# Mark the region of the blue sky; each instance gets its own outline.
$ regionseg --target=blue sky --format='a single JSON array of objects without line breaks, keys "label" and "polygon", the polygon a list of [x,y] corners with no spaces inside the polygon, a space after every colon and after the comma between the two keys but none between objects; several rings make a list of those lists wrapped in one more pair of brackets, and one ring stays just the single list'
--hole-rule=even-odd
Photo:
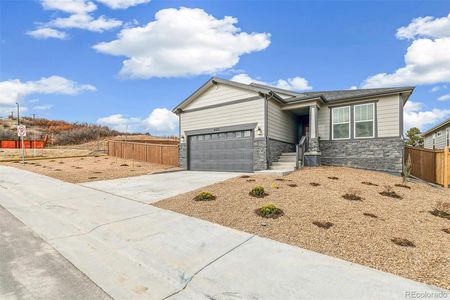
[{"label": "blue sky", "polygon": [[405,127],[418,126],[425,129],[450,116],[450,3],[446,1],[165,1],[131,0],[51,0],[0,1],[0,116],[7,116],[18,100],[24,108],[24,114],[71,121],[96,122],[131,131],[149,131],[154,134],[176,133],[177,120],[169,111],[212,76],[243,81],[259,81],[295,90],[325,90],[406,85],[417,86],[405,113]]}]

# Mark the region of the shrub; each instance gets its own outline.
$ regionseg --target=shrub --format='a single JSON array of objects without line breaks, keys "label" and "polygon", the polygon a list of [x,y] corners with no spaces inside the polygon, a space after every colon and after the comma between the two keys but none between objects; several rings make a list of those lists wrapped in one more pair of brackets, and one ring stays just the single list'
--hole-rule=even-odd
[{"label": "shrub", "polygon": [[347,193],[347,194],[341,196],[344,198],[344,199],[352,201],[362,201],[362,198],[359,196],[355,194],[351,193]]},{"label": "shrub", "polygon": [[266,204],[259,208],[260,209],[255,210],[255,213],[262,217],[267,218],[277,218],[283,215],[284,213],[281,209],[277,207],[273,204]]},{"label": "shrub", "polygon": [[435,216],[450,220],[450,202],[448,202],[438,201],[435,206],[434,208],[430,213]]},{"label": "shrub", "polygon": [[194,199],[194,200],[199,201],[208,201],[216,199],[216,197],[212,194],[210,192],[202,191],[204,192],[200,192]]},{"label": "shrub", "polygon": [[385,196],[397,199],[402,199],[402,196],[398,195],[388,184],[386,187],[385,185],[385,191],[379,192],[379,194]]},{"label": "shrub", "polygon": [[103,126],[90,125],[86,125],[85,127],[72,128],[67,130],[61,131],[56,136],[56,143],[60,145],[80,144],[99,139],[99,138],[117,135],[118,133],[117,131],[111,130],[107,127]]},{"label": "shrub", "polygon": [[0,140],[17,140],[17,133],[15,131],[2,129],[0,127]]},{"label": "shrub", "polygon": [[261,198],[265,196],[266,194],[264,188],[264,187],[257,185],[259,186],[255,186],[248,194],[254,197],[259,197]]},{"label": "shrub", "polygon": [[278,185],[276,183],[272,183],[271,187],[272,185],[272,189],[279,189]]}]

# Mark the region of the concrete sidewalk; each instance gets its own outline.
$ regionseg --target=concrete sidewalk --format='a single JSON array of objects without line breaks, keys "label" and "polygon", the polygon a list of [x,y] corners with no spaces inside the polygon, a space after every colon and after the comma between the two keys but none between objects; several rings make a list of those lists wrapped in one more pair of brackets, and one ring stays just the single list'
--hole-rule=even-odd
[{"label": "concrete sidewalk", "polygon": [[107,294],[49,245],[34,233],[21,222],[0,206],[0,299],[46,299],[50,300],[69,299],[111,299]]},{"label": "concrete sidewalk", "polygon": [[[0,167],[0,203],[53,246],[65,257],[112,297],[116,299],[337,299],[405,299],[405,292],[418,292],[439,293],[441,289],[320,254],[259,237],[120,197],[77,185],[66,183],[40,175],[12,168]],[[171,182],[166,182],[167,189],[171,189]]]}]

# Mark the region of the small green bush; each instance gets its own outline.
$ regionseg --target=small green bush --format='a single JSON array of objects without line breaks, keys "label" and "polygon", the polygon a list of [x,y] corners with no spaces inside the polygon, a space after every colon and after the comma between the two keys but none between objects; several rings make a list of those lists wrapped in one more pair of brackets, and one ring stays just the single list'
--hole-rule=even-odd
[{"label": "small green bush", "polygon": [[207,201],[214,200],[216,197],[212,194],[210,192],[202,191],[204,192],[200,192],[194,199],[194,200],[199,201]]},{"label": "small green bush", "polygon": [[251,196],[258,197],[264,197],[266,194],[264,188],[264,187],[257,185],[259,186],[255,186],[249,193]]},{"label": "small green bush", "polygon": [[278,218],[278,217],[283,215],[284,214],[282,210],[277,207],[273,204],[267,204],[265,205],[264,205],[260,208],[255,210],[256,214],[257,214],[262,217],[269,218]]}]

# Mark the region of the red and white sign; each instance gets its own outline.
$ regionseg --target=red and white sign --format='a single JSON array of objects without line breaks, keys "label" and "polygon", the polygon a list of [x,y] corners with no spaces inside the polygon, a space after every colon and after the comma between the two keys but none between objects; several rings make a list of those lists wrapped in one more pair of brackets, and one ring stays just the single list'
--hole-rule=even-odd
[{"label": "red and white sign", "polygon": [[18,125],[17,128],[17,133],[19,137],[25,137],[26,135],[26,126],[24,125]]}]

